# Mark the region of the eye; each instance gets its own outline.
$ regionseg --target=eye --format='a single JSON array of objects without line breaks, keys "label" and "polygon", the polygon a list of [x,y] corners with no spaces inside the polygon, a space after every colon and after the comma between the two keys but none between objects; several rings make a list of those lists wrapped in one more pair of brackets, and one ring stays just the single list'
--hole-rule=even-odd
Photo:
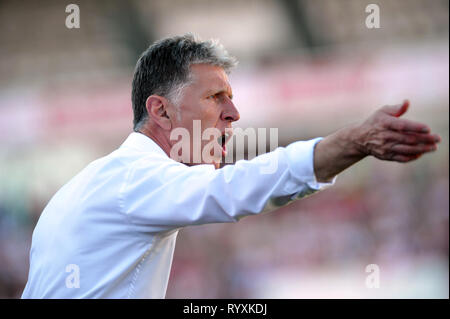
[{"label": "eye", "polygon": [[225,98],[226,97],[227,97],[231,100],[232,99],[232,95],[225,94],[224,92],[221,92],[214,94],[207,97],[207,99],[217,101],[223,102]]}]

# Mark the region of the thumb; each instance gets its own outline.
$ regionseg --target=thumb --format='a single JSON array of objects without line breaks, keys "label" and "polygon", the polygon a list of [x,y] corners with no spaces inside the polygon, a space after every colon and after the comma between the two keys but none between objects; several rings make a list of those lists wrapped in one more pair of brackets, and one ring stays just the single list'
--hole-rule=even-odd
[{"label": "thumb", "polygon": [[384,112],[388,114],[396,117],[400,117],[402,115],[408,110],[409,106],[409,102],[410,101],[406,100],[401,104],[399,105],[387,106],[383,107],[382,110]]}]

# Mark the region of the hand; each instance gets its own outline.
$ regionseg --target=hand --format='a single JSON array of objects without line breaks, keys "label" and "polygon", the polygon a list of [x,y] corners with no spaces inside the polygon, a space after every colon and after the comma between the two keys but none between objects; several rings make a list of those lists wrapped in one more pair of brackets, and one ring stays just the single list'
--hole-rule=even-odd
[{"label": "hand", "polygon": [[430,129],[424,124],[398,118],[408,110],[409,104],[409,100],[400,105],[390,106],[385,106],[379,109],[357,128],[357,133],[354,140],[359,151],[364,155],[372,155],[379,159],[400,162],[408,162],[417,159],[425,153],[437,150],[437,145],[441,140],[439,135],[430,133]]}]

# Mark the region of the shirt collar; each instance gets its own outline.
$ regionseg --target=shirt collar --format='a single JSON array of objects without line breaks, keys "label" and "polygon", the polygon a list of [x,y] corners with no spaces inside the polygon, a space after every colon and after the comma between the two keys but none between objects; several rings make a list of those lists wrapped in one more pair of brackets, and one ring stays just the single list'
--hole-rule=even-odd
[{"label": "shirt collar", "polygon": [[122,147],[128,147],[147,152],[154,152],[162,155],[167,157],[167,155],[163,149],[153,140],[147,136],[141,133],[137,132],[132,132],[124,142],[121,146]]}]

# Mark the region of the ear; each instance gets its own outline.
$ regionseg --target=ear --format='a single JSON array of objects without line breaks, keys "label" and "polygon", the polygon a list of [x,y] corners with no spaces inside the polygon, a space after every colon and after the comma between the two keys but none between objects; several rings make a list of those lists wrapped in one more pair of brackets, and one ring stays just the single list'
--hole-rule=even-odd
[{"label": "ear", "polygon": [[165,130],[171,130],[172,124],[167,112],[168,102],[166,98],[156,95],[152,95],[147,98],[146,103],[146,107],[149,117],[153,119],[156,124]]}]

